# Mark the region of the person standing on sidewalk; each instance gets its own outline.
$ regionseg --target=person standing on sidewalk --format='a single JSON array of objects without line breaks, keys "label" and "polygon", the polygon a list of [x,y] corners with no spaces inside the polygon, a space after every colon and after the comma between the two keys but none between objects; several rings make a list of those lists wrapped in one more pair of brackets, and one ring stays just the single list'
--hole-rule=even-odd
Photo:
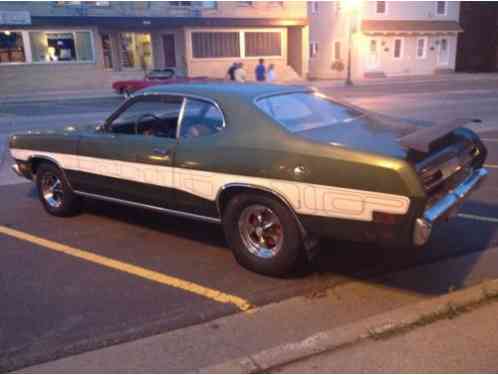
[{"label": "person standing on sidewalk", "polygon": [[234,62],[229,68],[227,72],[227,76],[228,80],[233,81],[235,81],[235,72],[238,66],[237,62]]},{"label": "person standing on sidewalk", "polygon": [[239,63],[238,62],[237,67],[234,73],[234,77],[236,82],[245,82],[246,80],[246,73],[243,67],[243,63]]},{"label": "person standing on sidewalk", "polygon": [[260,82],[264,82],[266,79],[266,68],[264,64],[264,59],[260,58],[259,60],[259,64],[256,67],[255,71],[255,75],[256,81]]},{"label": "person standing on sidewalk", "polygon": [[277,78],[275,70],[275,68],[274,64],[270,64],[267,72],[266,77],[267,82],[271,83],[275,81]]}]

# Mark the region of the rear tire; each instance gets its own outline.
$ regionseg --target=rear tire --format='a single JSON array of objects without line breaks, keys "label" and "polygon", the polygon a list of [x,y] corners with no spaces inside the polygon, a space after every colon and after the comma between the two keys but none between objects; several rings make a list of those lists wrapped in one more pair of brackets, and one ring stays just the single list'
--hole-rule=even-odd
[{"label": "rear tire", "polygon": [[43,163],[36,169],[36,182],[39,198],[47,212],[52,215],[60,217],[65,217],[74,215],[80,211],[81,205],[81,199],[76,195],[73,192],[69,186],[62,172],[58,167],[51,163]]},{"label": "rear tire", "polygon": [[261,274],[280,277],[291,273],[304,257],[302,237],[296,219],[290,210],[280,201],[264,194],[252,193],[242,193],[232,197],[223,213],[223,227],[227,241],[237,261],[246,268]]}]

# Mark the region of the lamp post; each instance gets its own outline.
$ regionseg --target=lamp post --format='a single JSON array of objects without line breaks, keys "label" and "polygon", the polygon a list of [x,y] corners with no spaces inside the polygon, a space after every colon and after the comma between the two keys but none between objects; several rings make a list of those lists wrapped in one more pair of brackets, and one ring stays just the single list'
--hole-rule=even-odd
[{"label": "lamp post", "polygon": [[345,0],[346,9],[349,17],[348,38],[348,52],[347,71],[347,75],[345,83],[346,86],[353,86],[353,82],[351,77],[352,53],[353,34],[354,28],[354,20],[357,19],[353,16],[358,13],[361,5],[361,0]]},{"label": "lamp post", "polygon": [[351,14],[350,17],[349,23],[348,42],[348,50],[347,71],[347,77],[345,83],[346,86],[353,86],[353,83],[351,77],[351,67],[352,41],[352,29]]}]

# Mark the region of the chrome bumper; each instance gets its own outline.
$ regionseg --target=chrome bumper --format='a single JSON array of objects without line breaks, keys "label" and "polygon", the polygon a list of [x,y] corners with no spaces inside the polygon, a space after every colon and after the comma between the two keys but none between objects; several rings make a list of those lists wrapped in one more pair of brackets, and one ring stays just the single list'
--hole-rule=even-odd
[{"label": "chrome bumper", "polygon": [[13,164],[11,167],[12,171],[13,171],[20,177],[25,177],[20,170],[19,166],[17,165],[19,164]]},{"label": "chrome bumper", "polygon": [[413,241],[415,245],[420,246],[424,245],[429,239],[432,229],[432,225],[439,219],[443,217],[451,210],[460,204],[472,191],[476,190],[488,174],[487,170],[483,168],[475,170],[459,185],[442,198],[430,208],[425,211],[422,217],[416,220],[413,237]]}]

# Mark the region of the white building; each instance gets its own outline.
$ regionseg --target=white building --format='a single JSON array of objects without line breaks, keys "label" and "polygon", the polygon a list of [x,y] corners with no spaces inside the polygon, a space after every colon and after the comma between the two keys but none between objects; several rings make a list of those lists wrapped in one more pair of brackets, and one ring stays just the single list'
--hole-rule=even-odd
[{"label": "white building", "polygon": [[337,1],[310,2],[307,6],[310,24],[310,51],[309,74],[310,78],[342,79],[346,77],[348,61],[348,46],[351,39],[351,69],[353,78],[362,78],[407,75],[423,75],[454,71],[458,33],[463,31],[458,23],[460,7],[460,2],[430,1],[386,1],[341,0]]}]

